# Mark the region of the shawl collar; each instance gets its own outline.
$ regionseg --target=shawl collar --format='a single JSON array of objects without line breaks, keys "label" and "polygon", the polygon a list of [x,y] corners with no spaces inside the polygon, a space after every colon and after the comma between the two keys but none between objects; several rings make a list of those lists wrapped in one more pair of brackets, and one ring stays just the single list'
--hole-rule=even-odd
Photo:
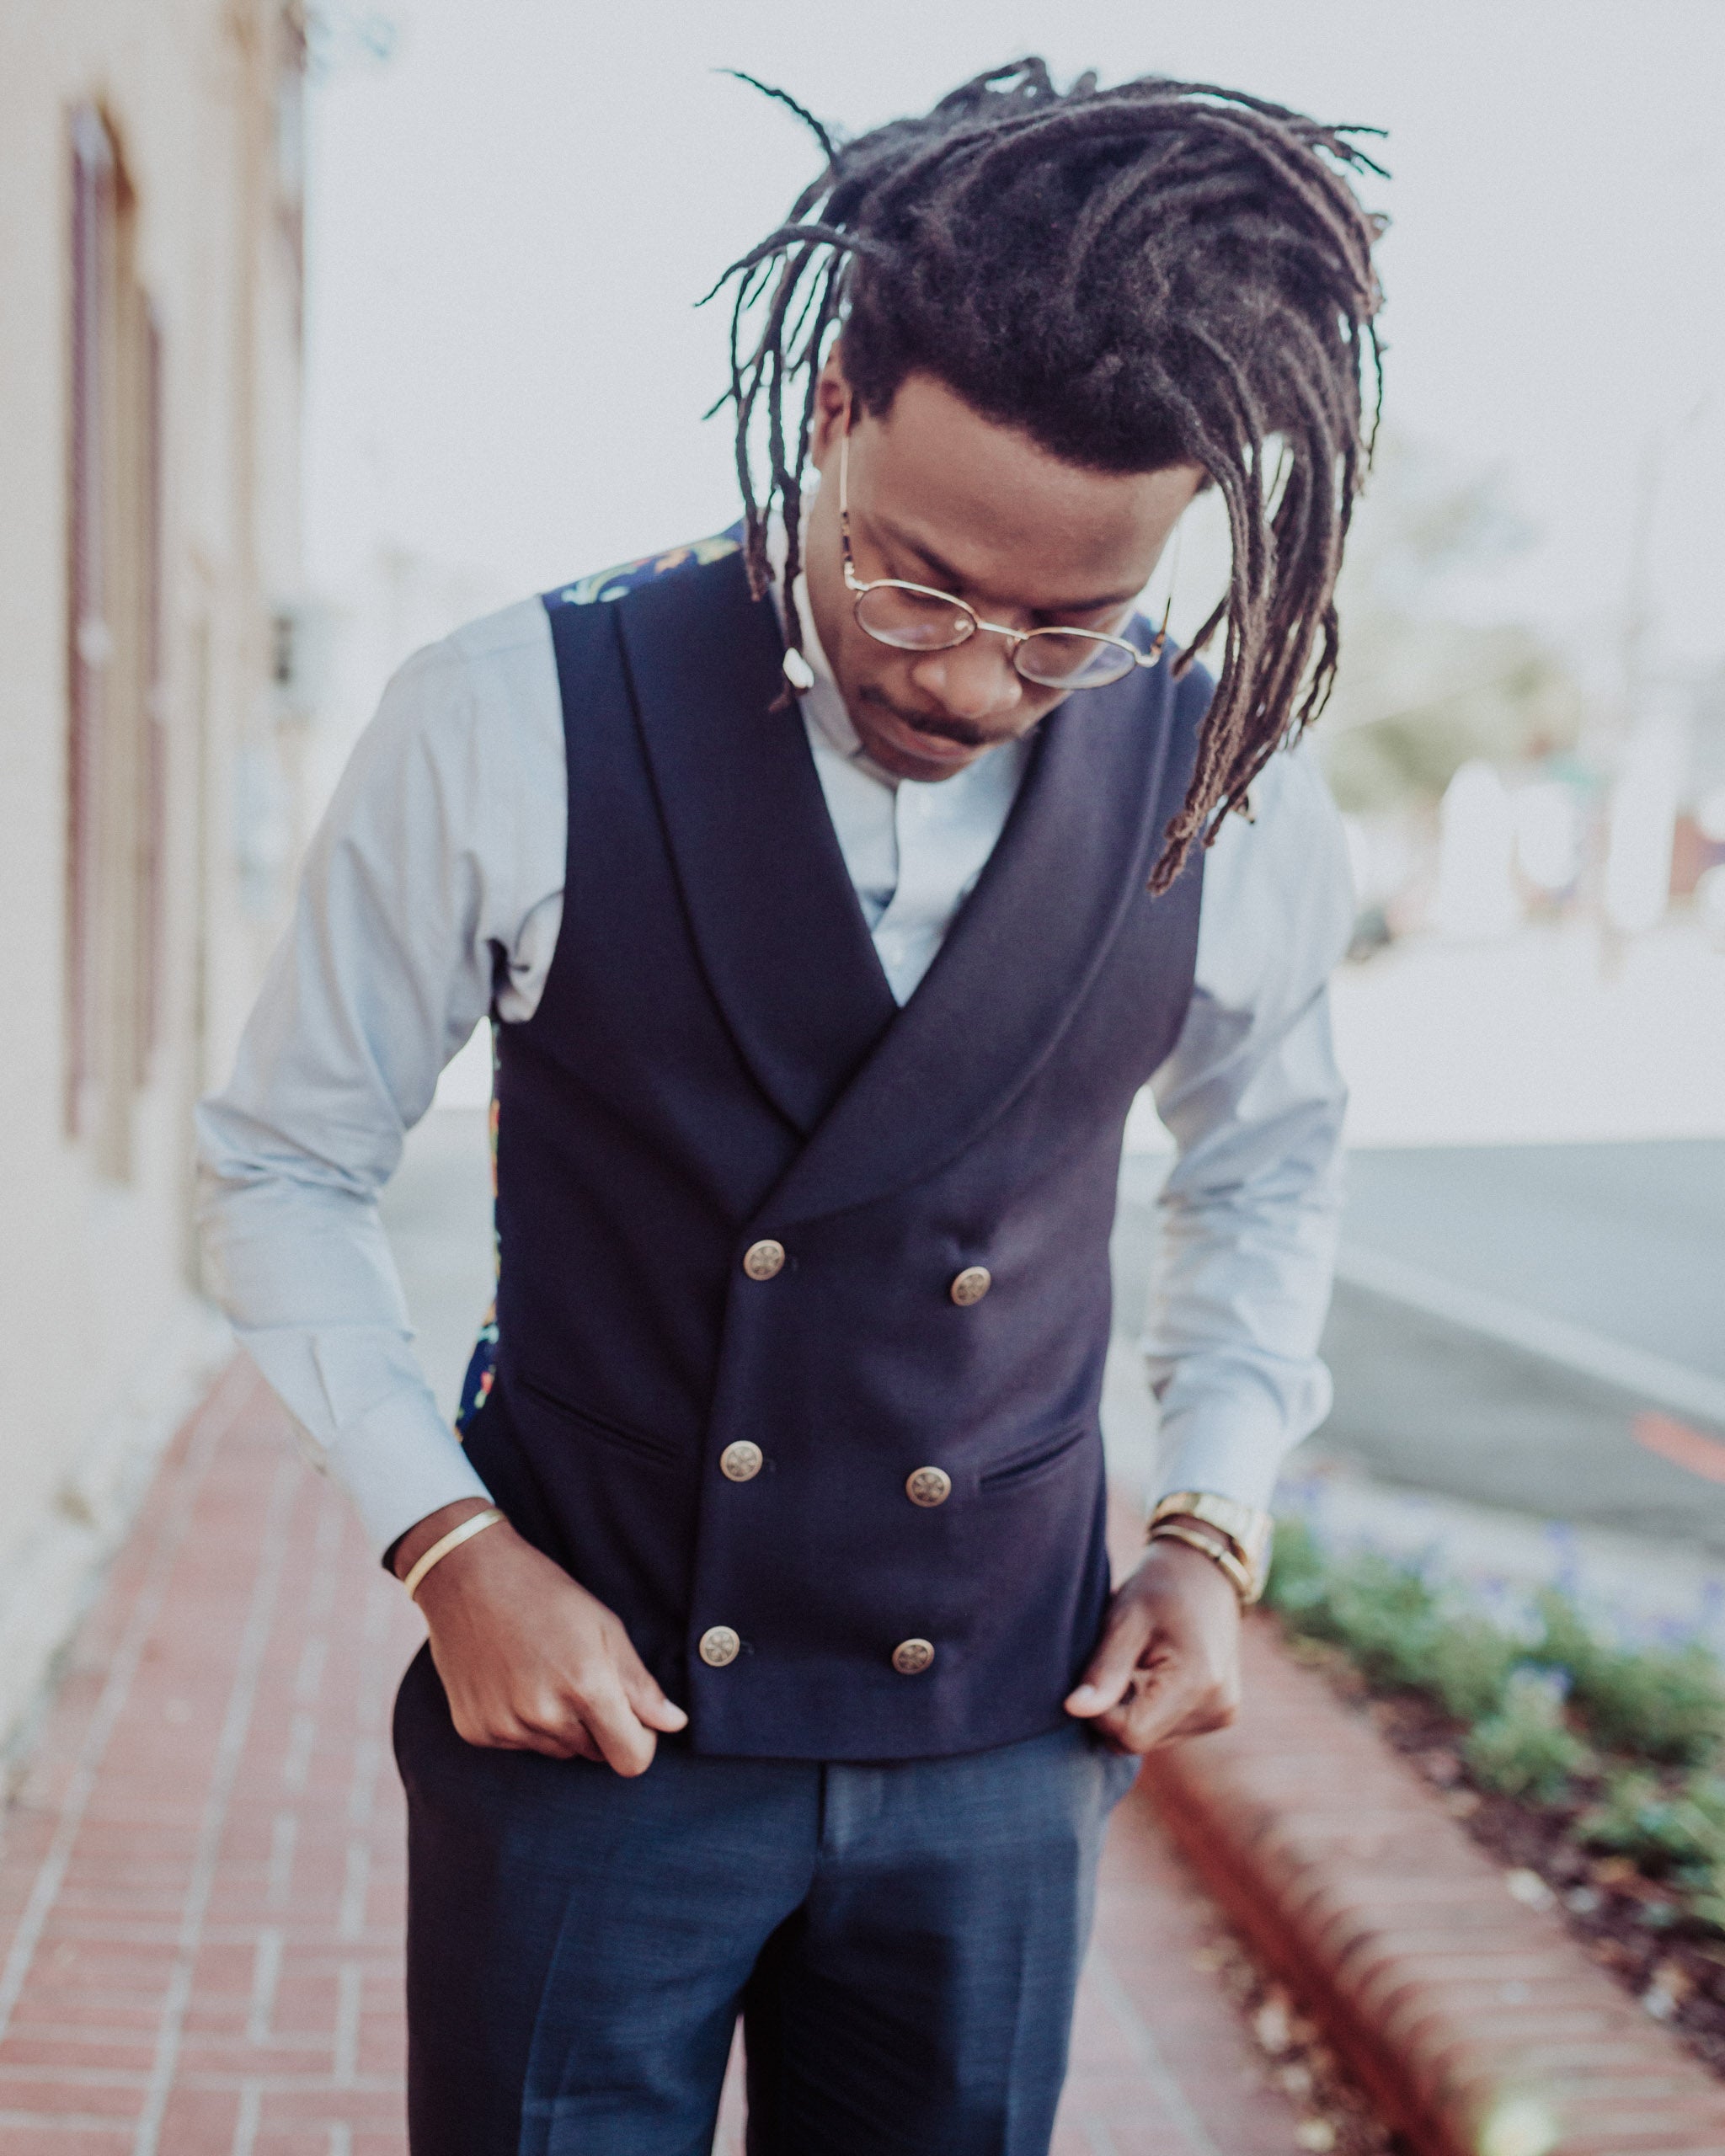
[{"label": "shawl collar", "polygon": [[624,656],[659,803],[702,968],[740,1054],[774,1106],[805,1136],[812,1132],[897,1013],[839,848],[798,709],[772,707],[782,688],[782,643],[772,605],[750,600],[740,553],[644,584],[615,603]]},{"label": "shawl collar", "polygon": [[[1151,675],[1071,699],[1044,721],[1031,765],[1003,835],[924,979],[762,1209],[760,1219],[787,1226],[868,1202],[932,1175],[1007,1109],[1034,1077],[1087,993],[1130,908],[1167,910],[1171,965],[1188,954],[1176,919],[1194,899],[1186,881],[1202,873],[1197,857],[1169,894],[1152,901],[1145,891],[1168,815],[1184,789],[1190,728],[1176,725],[1178,696],[1166,663]],[[1168,767],[1178,739],[1181,768]]]},{"label": "shawl collar", "polygon": [[932,1175],[1000,1115],[1033,1079],[1085,996],[1130,907],[1191,901],[1180,889],[1151,902],[1144,890],[1192,748],[1168,666],[1067,702],[1043,722],[1030,766],[1001,838],[915,995],[897,1011],[852,887],[798,710],[772,708],[782,686],[781,643],[772,608],[750,601],[740,557],[648,584],[613,604],[660,805],[703,969],[741,1054],[769,1097],[807,1141],[758,1216],[781,1227],[862,1203]]}]

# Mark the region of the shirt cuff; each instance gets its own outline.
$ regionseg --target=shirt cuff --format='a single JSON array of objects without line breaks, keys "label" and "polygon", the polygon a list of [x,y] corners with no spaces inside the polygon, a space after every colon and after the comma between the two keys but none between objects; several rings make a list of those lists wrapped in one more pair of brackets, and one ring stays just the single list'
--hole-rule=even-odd
[{"label": "shirt cuff", "polygon": [[1257,1509],[1269,1510],[1281,1462],[1294,1436],[1280,1408],[1267,1396],[1257,1401],[1244,1394],[1164,1414],[1162,1428],[1160,1460],[1151,1502],[1178,1491],[1198,1491],[1230,1498]]},{"label": "shirt cuff", "polygon": [[409,1391],[389,1396],[356,1422],[340,1432],[323,1455],[323,1466],[353,1502],[379,1560],[409,1529],[447,1504],[467,1498],[489,1499],[491,1494],[474,1469],[455,1433],[442,1419],[428,1396]]}]

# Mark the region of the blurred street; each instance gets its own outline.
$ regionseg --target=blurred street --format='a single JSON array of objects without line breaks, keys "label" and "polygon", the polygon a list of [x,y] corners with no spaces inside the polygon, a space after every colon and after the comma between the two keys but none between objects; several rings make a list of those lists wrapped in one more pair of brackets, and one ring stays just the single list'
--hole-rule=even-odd
[{"label": "blurred street", "polygon": [[1337,1409],[1312,1445],[1391,1480],[1517,1509],[1725,1545],[1725,1142],[1677,1140],[1640,1145],[1391,1150],[1354,1155],[1342,1271],[1325,1346],[1337,1382]]},{"label": "blurred street", "polygon": [[[1370,1149],[1352,1155],[1341,1268],[1324,1350],[1336,1380],[1336,1407],[1295,1460],[1337,1459],[1391,1482],[1512,1510],[1725,1546],[1725,1141],[1671,1140],[1643,1144]],[[1162,1158],[1129,1155],[1116,1244],[1117,1325],[1130,1335],[1145,1302]]]},{"label": "blurred street", "polygon": [[[1339,1460],[1387,1481],[1529,1513],[1725,1546],[1725,1142],[1696,1139],[1637,1145],[1494,1145],[1491,1147],[1398,1147],[1352,1155],[1341,1269],[1323,1351],[1335,1376],[1335,1412],[1293,1460]],[[1115,1241],[1118,1325],[1129,1336],[1145,1301],[1162,1159],[1130,1155]]]}]

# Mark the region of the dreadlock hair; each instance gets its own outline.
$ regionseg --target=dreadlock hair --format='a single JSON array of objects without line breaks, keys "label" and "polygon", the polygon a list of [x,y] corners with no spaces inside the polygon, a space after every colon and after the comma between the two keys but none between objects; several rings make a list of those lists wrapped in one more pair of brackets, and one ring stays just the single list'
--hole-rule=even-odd
[{"label": "dreadlock hair", "polygon": [[[1135,472],[1188,462],[1202,467],[1226,505],[1233,558],[1227,593],[1177,664],[1183,670],[1226,623],[1220,674],[1186,802],[1168,828],[1151,888],[1167,889],[1196,840],[1208,845],[1277,748],[1296,739],[1327,700],[1339,647],[1333,592],[1353,504],[1369,463],[1382,383],[1371,249],[1385,221],[1362,210],[1348,176],[1381,169],[1347,137],[1380,131],[1322,125],[1275,104],[1211,85],[1149,77],[1103,90],[1091,73],[1060,91],[1040,59],[1028,58],[980,74],[916,117],[842,141],[784,91],[740,77],[795,113],[814,133],[826,162],[780,226],[727,270],[713,292],[734,280],[730,387],[713,408],[734,403],[750,584],[758,600],[770,584],[766,529],[776,504],[787,529],[786,633],[801,646],[794,588],[800,564],[800,515],[819,372],[834,329],[842,330],[844,371],[862,410],[881,414],[911,372],[932,374],[986,419],[1021,429],[1054,456],[1095,470]],[[771,478],[757,495],[750,457],[757,412],[764,412]],[[1375,387],[1368,428],[1360,383],[1368,353]]]}]

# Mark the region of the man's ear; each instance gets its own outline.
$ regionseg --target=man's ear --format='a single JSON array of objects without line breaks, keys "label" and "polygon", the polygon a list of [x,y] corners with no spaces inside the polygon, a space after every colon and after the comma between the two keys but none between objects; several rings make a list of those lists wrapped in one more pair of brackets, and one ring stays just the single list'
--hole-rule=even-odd
[{"label": "man's ear", "polygon": [[843,372],[841,343],[835,342],[817,380],[809,459],[817,470],[824,472],[826,459],[835,451],[852,393]]}]

